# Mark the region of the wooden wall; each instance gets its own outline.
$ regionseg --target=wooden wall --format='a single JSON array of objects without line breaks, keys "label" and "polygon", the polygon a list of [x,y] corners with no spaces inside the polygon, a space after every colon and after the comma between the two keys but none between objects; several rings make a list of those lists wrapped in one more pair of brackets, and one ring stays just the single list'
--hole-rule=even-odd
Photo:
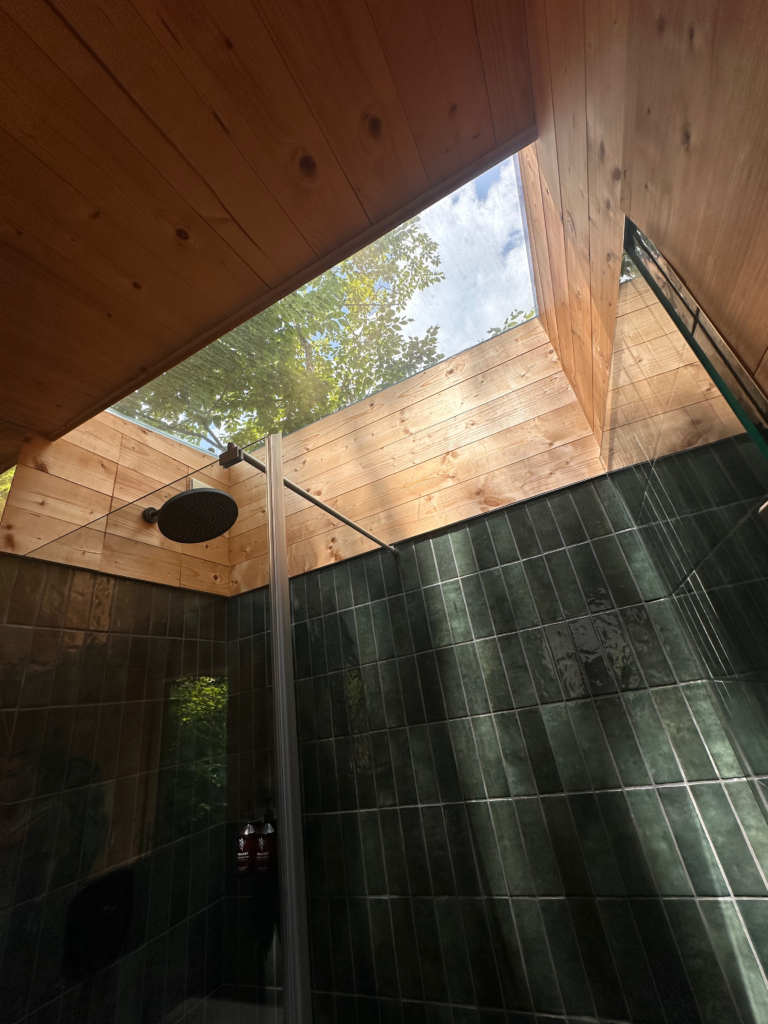
[{"label": "wooden wall", "polygon": [[768,395],[768,289],[764,286],[768,252],[768,135],[763,118],[768,102],[768,21],[764,2],[753,0],[725,3],[718,0],[692,0],[684,4],[663,0],[638,0],[631,4],[622,208],[656,244],[764,392]]},{"label": "wooden wall", "polygon": [[599,443],[603,429],[621,263],[623,224],[620,202],[628,3],[624,0],[527,0],[526,11],[538,140],[519,154],[540,316]]},{"label": "wooden wall", "polygon": [[607,412],[600,456],[607,470],[612,470],[715,441],[742,432],[743,427],[643,279],[639,278],[621,285],[608,389]]},{"label": "wooden wall", "polygon": [[[598,445],[541,323],[535,319],[287,437],[284,442],[285,474],[391,543],[602,473]],[[196,450],[106,412],[54,443],[30,436],[24,446],[0,528],[1,549],[18,553],[32,552],[41,557],[122,575],[217,593],[238,593],[264,584],[268,579],[264,476],[244,464],[227,471],[198,468],[209,461]],[[184,547],[168,542],[139,515],[145,505],[158,504],[180,486],[167,484],[190,471],[231,492],[241,511],[230,535],[208,544]],[[372,548],[373,543],[286,491],[287,531],[291,574],[297,574]],[[128,506],[157,486],[163,491]]]},{"label": "wooden wall", "polygon": [[[536,320],[476,346],[370,398],[303,429],[284,439],[285,474],[388,542],[395,542],[603,472],[597,444],[541,323]],[[295,574],[371,549],[371,542],[286,491],[287,534],[290,571]],[[230,489],[242,511],[231,533],[232,593],[248,590],[267,581],[264,481],[238,467]]]},{"label": "wooden wall", "polygon": [[157,528],[145,522],[140,512],[149,505],[157,506],[186,485],[185,476],[190,473],[214,486],[227,486],[227,473],[194,448],[109,413],[103,413],[53,443],[38,435],[28,435],[23,445],[0,526],[0,550],[18,554],[34,552],[33,556],[124,576],[214,593],[229,593],[229,540],[225,537],[206,545],[179,545],[164,539]]}]

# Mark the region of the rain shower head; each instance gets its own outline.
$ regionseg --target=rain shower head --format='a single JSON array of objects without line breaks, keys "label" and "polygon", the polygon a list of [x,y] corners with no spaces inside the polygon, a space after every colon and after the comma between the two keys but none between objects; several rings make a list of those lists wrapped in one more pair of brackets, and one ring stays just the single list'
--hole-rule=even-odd
[{"label": "rain shower head", "polygon": [[195,487],[172,496],[160,509],[148,508],[144,510],[143,517],[148,522],[157,524],[162,534],[170,540],[187,544],[209,541],[222,535],[234,524],[238,516],[238,505],[227,492],[213,488]]}]

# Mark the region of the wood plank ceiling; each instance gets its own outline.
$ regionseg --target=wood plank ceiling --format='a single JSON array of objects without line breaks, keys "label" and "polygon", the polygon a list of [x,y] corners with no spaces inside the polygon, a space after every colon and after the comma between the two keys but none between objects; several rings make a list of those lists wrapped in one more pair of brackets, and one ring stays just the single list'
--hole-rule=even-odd
[{"label": "wood plank ceiling", "polygon": [[260,0],[0,0],[0,356],[0,468],[14,461],[25,428],[56,438],[427,205],[535,138],[523,0]]}]

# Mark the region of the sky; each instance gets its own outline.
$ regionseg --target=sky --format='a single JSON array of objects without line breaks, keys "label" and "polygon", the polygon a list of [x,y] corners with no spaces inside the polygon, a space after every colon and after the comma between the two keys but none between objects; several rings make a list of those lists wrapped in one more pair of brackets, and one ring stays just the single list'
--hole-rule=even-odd
[{"label": "sky", "polygon": [[509,158],[420,214],[421,223],[439,246],[445,280],[414,297],[405,313],[414,320],[406,334],[422,335],[431,324],[439,323],[438,346],[445,357],[485,339],[490,328],[501,327],[506,317],[514,310],[531,311],[534,300],[513,158]]}]

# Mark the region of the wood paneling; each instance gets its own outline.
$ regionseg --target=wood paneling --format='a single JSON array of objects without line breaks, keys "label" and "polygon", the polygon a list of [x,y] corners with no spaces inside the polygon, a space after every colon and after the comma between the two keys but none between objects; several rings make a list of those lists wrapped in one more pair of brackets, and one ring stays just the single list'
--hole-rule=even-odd
[{"label": "wood paneling", "polygon": [[537,142],[520,154],[520,161],[540,314],[568,377],[599,442],[602,434],[621,261],[623,222],[620,205],[627,24],[627,5],[621,0],[582,0],[564,5],[553,0],[528,0],[526,7],[534,102],[539,135]]},{"label": "wood paneling", "polygon": [[712,322],[768,395],[768,294],[763,284],[768,255],[768,137],[759,114],[768,104],[768,27],[764,4],[754,0],[729,5],[710,0],[695,0],[682,4],[644,0],[630,5],[629,52],[634,56],[627,91],[624,210],[664,253]]},{"label": "wood paneling", "polygon": [[523,0],[427,0],[423,3],[289,0],[236,0],[223,4],[200,0],[0,0],[0,279],[2,376],[0,394],[5,420],[52,439],[59,436],[535,138]]},{"label": "wood paneling", "polygon": [[641,278],[621,285],[607,398],[607,410],[601,453],[604,465],[611,470],[715,441],[742,432],[743,428],[694,354],[648,286]]},{"label": "wood paneling", "polygon": [[186,486],[189,473],[199,476],[209,485],[228,488],[228,475],[198,450],[110,413],[103,413],[54,442],[36,435],[28,435],[21,449],[14,479],[0,524],[0,550],[22,554],[129,577],[224,594],[229,592],[229,536],[206,544],[183,545],[166,540],[157,528],[141,518],[144,507],[157,507]]}]

